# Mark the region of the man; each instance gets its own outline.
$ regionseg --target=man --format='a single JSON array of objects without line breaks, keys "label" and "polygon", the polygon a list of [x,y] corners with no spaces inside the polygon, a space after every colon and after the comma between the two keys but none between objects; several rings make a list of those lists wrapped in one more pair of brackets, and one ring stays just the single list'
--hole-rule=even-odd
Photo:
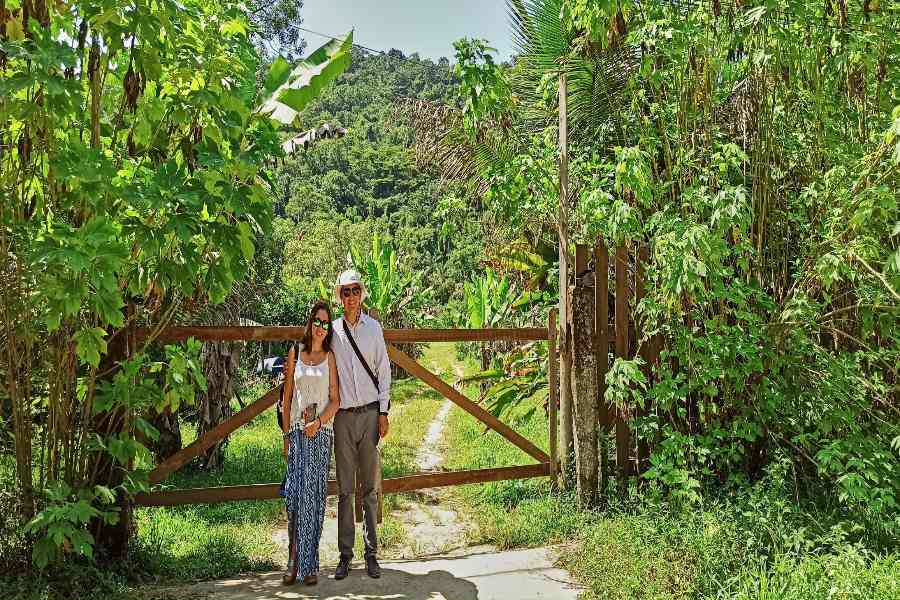
[{"label": "man", "polygon": [[335,572],[335,579],[340,580],[348,575],[355,539],[354,488],[356,472],[359,468],[363,495],[365,560],[368,576],[375,578],[380,577],[381,571],[377,559],[376,522],[377,518],[378,442],[388,434],[389,391],[391,380],[391,369],[380,323],[362,312],[363,303],[367,295],[366,289],[359,273],[350,269],[339,276],[335,285],[335,295],[344,308],[344,316],[334,321],[333,348],[338,372],[340,395],[340,408],[334,422],[336,472],[339,491],[338,518],[338,540],[340,559]]}]

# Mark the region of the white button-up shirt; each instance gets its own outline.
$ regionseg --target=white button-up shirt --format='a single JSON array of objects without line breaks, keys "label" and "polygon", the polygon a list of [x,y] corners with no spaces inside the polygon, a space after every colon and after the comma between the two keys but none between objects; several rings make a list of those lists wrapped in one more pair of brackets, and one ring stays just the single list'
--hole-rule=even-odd
[{"label": "white button-up shirt", "polygon": [[341,408],[351,408],[366,405],[378,400],[380,413],[389,413],[390,403],[391,368],[383,336],[383,330],[379,322],[365,314],[361,314],[355,326],[347,324],[358,348],[378,381],[378,391],[356,354],[344,330],[344,317],[339,318],[334,321],[332,344],[338,373]]}]

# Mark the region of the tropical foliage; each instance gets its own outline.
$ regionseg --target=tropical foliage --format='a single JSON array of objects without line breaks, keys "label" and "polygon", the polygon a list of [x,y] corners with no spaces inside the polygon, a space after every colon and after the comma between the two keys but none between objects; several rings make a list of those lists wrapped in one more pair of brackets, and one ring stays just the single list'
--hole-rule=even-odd
[{"label": "tropical foliage", "polygon": [[264,323],[280,324],[301,322],[309,305],[319,294],[317,282],[320,278],[329,286],[337,274],[354,262],[351,251],[355,247],[364,262],[375,237],[381,248],[390,247],[395,254],[395,273],[400,280],[417,282],[410,290],[428,293],[413,300],[422,311],[405,311],[407,320],[419,312],[448,320],[442,308],[451,298],[462,299],[462,283],[475,268],[481,251],[482,231],[488,229],[477,212],[448,200],[430,173],[417,168],[409,126],[393,117],[398,98],[413,97],[443,101],[452,98],[454,77],[447,61],[433,62],[393,50],[385,54],[370,54],[355,50],[350,69],[302,113],[302,119],[310,128],[325,124],[347,130],[341,138],[321,140],[285,159],[275,172],[277,195],[274,234],[266,250],[266,288],[257,301],[260,309],[253,318]]},{"label": "tropical foliage", "polygon": [[[446,175],[476,183],[489,207],[502,217],[508,239],[561,227],[574,240],[650,245],[648,297],[637,307],[646,336],[662,333],[666,343],[663,359],[641,393],[640,367],[618,362],[610,373],[609,400],[652,402],[652,415],[632,424],[642,437],[660,441],[646,476],[674,498],[699,500],[698,487],[753,480],[776,456],[790,456],[794,475],[807,493],[822,493],[885,534],[900,527],[897,370],[900,306],[898,171],[900,160],[898,76],[898,13],[886,6],[869,3],[771,1],[730,3],[562,2],[558,0],[510,1],[520,52],[513,66],[502,68],[485,58],[485,42],[459,43],[460,108],[444,109],[446,128],[439,140],[422,133],[419,143],[447,166]],[[570,194],[558,212],[557,157],[558,81],[567,79],[570,141]],[[426,123],[420,104],[412,122]]]},{"label": "tropical foliage", "polygon": [[464,289],[465,293],[466,323],[469,328],[497,328],[502,321],[510,315],[520,298],[515,288],[505,276],[499,276],[492,270],[488,269],[483,275],[465,284]]},{"label": "tropical foliage", "polygon": [[421,274],[415,274],[402,270],[397,253],[390,243],[383,242],[377,234],[373,237],[370,251],[365,253],[355,245],[351,247],[352,265],[364,278],[369,296],[366,305],[376,310],[384,322],[397,326],[403,323],[413,326],[417,321],[415,313],[425,302],[430,290],[422,288]]},{"label": "tropical foliage", "polygon": [[[900,42],[900,14],[891,2],[830,0],[712,0],[706,1],[508,0],[517,53],[510,64],[499,64],[486,40],[459,40],[454,63],[357,50],[350,35],[329,42],[298,63],[301,0],[216,4],[207,0],[56,3],[4,0],[0,4],[0,506],[0,567],[121,556],[130,536],[128,498],[146,487],[159,414],[184,418],[200,396],[224,409],[249,369],[237,355],[207,387],[201,345],[150,346],[167,323],[208,320],[298,324],[319,294],[330,299],[333,276],[350,265],[362,271],[370,291],[369,305],[392,327],[543,325],[559,296],[558,243],[571,255],[575,242],[648,247],[645,298],[631,308],[644,339],[660,335],[665,347],[659,364],[615,359],[606,379],[606,400],[624,409],[631,430],[655,450],[635,486],[601,490],[607,511],[578,511],[567,495],[549,494],[541,482],[499,483],[477,489],[498,544],[535,544],[577,538],[584,549],[569,562],[599,596],[762,597],[771,581],[824,598],[835,573],[861,578],[858,589],[891,597],[900,524]],[[481,370],[463,380],[482,383],[482,403],[524,431],[546,436],[546,344],[504,345],[482,345]],[[502,451],[475,425],[450,448],[470,469],[519,464],[519,450]],[[560,95],[566,82],[568,195],[560,199]],[[889,584],[867,585],[879,572]]]},{"label": "tropical foliage", "polygon": [[[261,101],[278,102],[279,110],[301,111],[316,90],[339,74],[348,59],[345,46],[324,48],[295,71],[276,59],[259,95],[256,84],[260,63],[242,4],[198,2],[89,2],[72,5],[7,1],[0,11],[0,264],[2,401],[14,418],[2,427],[14,433],[16,485],[21,515],[35,540],[33,559],[41,566],[66,554],[93,556],[95,545],[108,554],[123,553],[129,534],[128,512],[121,510],[132,493],[146,489],[147,443],[158,433],[144,418],[150,411],[175,410],[194,399],[195,387],[205,386],[197,358],[199,343],[165,347],[163,355],[147,347],[178,310],[221,302],[255,259],[256,239],[271,233],[272,209],[264,164],[281,153],[278,133]],[[3,470],[13,466],[4,454]]]}]

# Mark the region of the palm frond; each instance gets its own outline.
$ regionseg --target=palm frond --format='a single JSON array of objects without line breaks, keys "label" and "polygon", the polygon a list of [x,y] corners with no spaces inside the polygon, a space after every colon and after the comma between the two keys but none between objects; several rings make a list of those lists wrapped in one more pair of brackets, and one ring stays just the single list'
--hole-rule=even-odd
[{"label": "palm frond", "polygon": [[613,124],[620,111],[628,81],[638,63],[639,49],[621,43],[611,44],[604,48],[588,45],[579,45],[577,35],[567,30],[561,15],[563,0],[506,0],[517,54],[514,67],[507,73],[514,97],[514,111],[497,122],[487,122],[473,135],[464,135],[461,111],[455,107],[414,98],[406,98],[398,106],[397,115],[409,123],[414,133],[414,144],[418,166],[431,166],[440,172],[444,182],[453,181],[470,183],[478,196],[486,192],[489,174],[508,164],[526,145],[531,136],[557,124],[558,118],[557,106],[546,106],[542,95],[546,77],[566,72],[569,84],[569,128],[573,145],[596,140],[601,133],[614,130]]},{"label": "palm frond", "polygon": [[636,47],[618,43],[603,47],[580,43],[576,34],[568,31],[562,19],[563,0],[507,0],[514,41],[518,51],[517,66],[511,73],[512,87],[522,106],[521,115],[523,128],[538,132],[557,120],[556,110],[540,110],[542,99],[540,92],[542,80],[549,74],[565,72],[568,80],[569,120],[570,136],[574,144],[596,139],[601,131],[608,130],[619,112],[628,81],[638,63],[639,51]]},{"label": "palm frond", "polygon": [[440,172],[443,183],[462,182],[472,184],[479,196],[487,189],[487,181],[483,176],[515,157],[515,140],[511,137],[514,132],[511,128],[499,123],[486,123],[479,132],[476,141],[468,140],[462,131],[462,114],[458,109],[447,105],[416,98],[404,98],[397,107],[397,116],[405,120],[414,132],[414,146],[417,166],[432,168]]}]

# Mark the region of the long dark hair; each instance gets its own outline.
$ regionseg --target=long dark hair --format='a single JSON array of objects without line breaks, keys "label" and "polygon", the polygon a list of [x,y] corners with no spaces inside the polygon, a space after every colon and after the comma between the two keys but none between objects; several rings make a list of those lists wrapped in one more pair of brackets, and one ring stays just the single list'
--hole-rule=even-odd
[{"label": "long dark hair", "polygon": [[[331,308],[328,302],[322,301],[318,301],[312,306],[301,341],[302,347],[308,351],[312,348],[312,323],[315,318],[319,310],[323,310],[327,313],[329,322],[333,322]],[[333,331],[333,324],[323,341],[323,350],[330,353]]]}]

